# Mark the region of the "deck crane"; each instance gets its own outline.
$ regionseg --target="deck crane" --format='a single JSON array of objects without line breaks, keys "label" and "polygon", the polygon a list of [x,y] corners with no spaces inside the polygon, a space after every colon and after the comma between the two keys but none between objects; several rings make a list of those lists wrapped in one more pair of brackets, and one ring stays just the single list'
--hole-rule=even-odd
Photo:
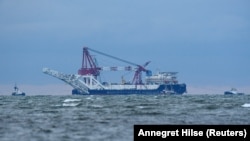
[{"label": "deck crane", "polygon": [[[132,83],[136,85],[138,85],[143,84],[141,76],[142,74],[142,72],[146,72],[147,75],[151,75],[151,71],[146,69],[145,67],[151,62],[149,61],[147,62],[143,65],[139,65],[135,63],[109,55],[105,53],[92,49],[87,47],[83,47],[83,51],[82,66],[78,71],[78,74],[81,75],[93,75],[96,79],[100,74],[100,70],[101,72],[102,68],[97,66],[95,59],[90,55],[89,50],[91,51],[99,54],[116,60],[132,65],[136,67],[136,68]],[[132,70],[130,66],[129,67],[125,67],[125,70],[131,71]],[[112,69],[115,70],[117,69]]]},{"label": "deck crane", "polygon": [[99,66],[98,68],[94,59],[93,59],[89,52],[87,47],[84,47],[83,50],[82,64],[82,68],[78,70],[78,74],[81,75],[91,75],[95,76],[95,78],[100,75],[100,71],[101,69]]}]

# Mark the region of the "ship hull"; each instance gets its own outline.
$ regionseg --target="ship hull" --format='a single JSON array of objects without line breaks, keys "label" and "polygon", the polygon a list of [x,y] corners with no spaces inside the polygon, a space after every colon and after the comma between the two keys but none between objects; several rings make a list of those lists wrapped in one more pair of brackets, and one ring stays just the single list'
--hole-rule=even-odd
[{"label": "ship hull", "polygon": [[244,93],[236,93],[228,91],[227,91],[223,93],[225,94],[223,95],[244,95]]},{"label": "ship hull", "polygon": [[12,93],[12,96],[25,96],[25,93]]},{"label": "ship hull", "polygon": [[88,90],[89,93],[88,94],[84,93],[80,93],[77,89],[73,89],[72,92],[73,95],[129,95],[133,94],[148,95],[166,94],[175,94],[180,95],[186,92],[186,84],[166,84],[162,85],[158,85],[160,86],[156,89],[121,89],[106,89],[98,90],[92,89],[94,90]]}]

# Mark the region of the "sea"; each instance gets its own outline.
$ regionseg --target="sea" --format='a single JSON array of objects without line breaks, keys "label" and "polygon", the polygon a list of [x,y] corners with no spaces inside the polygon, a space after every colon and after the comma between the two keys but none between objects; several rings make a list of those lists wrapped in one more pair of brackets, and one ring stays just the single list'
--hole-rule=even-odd
[{"label": "sea", "polygon": [[134,125],[150,125],[154,124],[161,125],[230,125],[250,125],[250,95],[232,95],[210,94],[185,94],[183,95],[103,95],[75,96],[71,95],[67,96],[37,95],[29,96],[0,96],[0,140],[3,141],[132,141],[133,137]]}]

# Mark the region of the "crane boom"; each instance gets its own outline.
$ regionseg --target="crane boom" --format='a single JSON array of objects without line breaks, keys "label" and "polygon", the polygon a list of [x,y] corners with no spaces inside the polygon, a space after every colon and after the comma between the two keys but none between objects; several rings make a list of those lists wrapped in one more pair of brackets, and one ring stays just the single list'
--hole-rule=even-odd
[{"label": "crane boom", "polygon": [[[146,70],[145,67],[151,62],[149,61],[147,62],[143,65],[139,65],[135,63],[119,58],[102,52],[86,47],[84,47],[83,50],[83,56],[82,67],[83,68],[79,69],[78,74],[83,75],[85,75],[90,74],[95,76],[96,79],[100,74],[100,70],[104,70],[100,67],[97,67],[97,66],[94,60],[90,54],[89,54],[88,50],[92,51],[99,54],[116,60],[132,65],[137,67],[134,75],[133,82],[133,83],[137,85],[138,84],[143,84],[141,77],[142,73],[143,72],[147,72],[145,73],[150,74],[151,71],[150,70]],[[115,67],[114,67],[109,70],[119,70]],[[131,67],[129,67],[124,70],[131,70]]]},{"label": "crane boom", "polygon": [[112,58],[118,60],[122,62],[124,62],[128,64],[130,64],[136,66],[141,66],[139,65],[134,63],[120,58],[113,56],[110,55],[96,50],[89,48],[87,49],[90,50],[99,54]]}]

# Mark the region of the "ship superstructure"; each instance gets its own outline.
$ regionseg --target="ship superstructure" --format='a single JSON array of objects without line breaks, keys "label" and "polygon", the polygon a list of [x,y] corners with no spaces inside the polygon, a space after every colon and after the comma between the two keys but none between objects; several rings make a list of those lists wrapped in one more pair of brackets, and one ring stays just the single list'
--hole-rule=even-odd
[{"label": "ship superstructure", "polygon": [[19,89],[15,83],[14,90],[12,93],[12,96],[25,96],[25,93],[19,90]]},{"label": "ship superstructure", "polygon": [[[107,54],[84,46],[83,51],[82,67],[78,70],[78,74],[65,74],[48,68],[44,68],[43,72],[47,74],[55,77],[65,82],[73,87],[72,94],[76,95],[107,94],[182,94],[186,92],[186,84],[179,84],[177,80],[177,75],[176,77],[177,72],[160,72],[156,74],[152,75],[152,71],[145,68],[151,61],[146,62],[144,65],[140,65]],[[116,71],[120,70],[127,71],[133,71],[134,75],[131,82],[127,82],[124,80],[120,83],[103,82],[99,79],[101,72],[105,70]],[[123,62],[129,64],[129,66],[121,67],[102,67],[98,66],[96,60],[91,56],[89,51],[91,51],[104,56]],[[142,77],[142,72],[146,72],[146,78],[144,83]]]}]

